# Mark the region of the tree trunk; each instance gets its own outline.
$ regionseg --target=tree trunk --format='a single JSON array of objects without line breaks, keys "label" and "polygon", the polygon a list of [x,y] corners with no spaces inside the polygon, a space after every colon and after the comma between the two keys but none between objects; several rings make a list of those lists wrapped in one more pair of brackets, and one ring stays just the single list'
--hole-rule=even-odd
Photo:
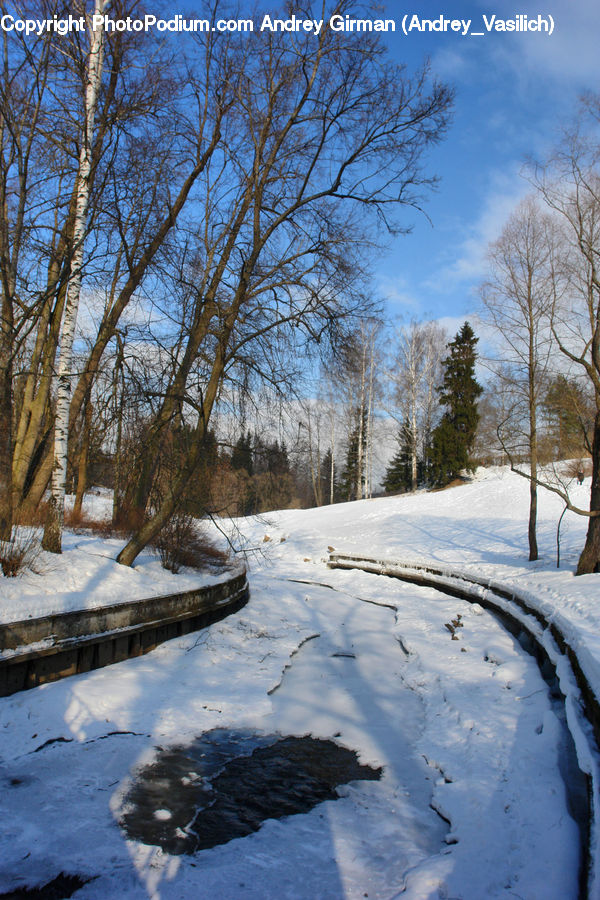
[{"label": "tree trunk", "polygon": [[332,444],[331,458],[330,475],[330,494],[329,501],[332,506],[335,499],[335,466],[333,446]]},{"label": "tree trunk", "polygon": [[[28,491],[27,485],[31,482],[33,463],[44,440],[44,433],[48,426],[45,417],[49,409],[51,384],[55,366],[56,355],[59,339],[60,326],[66,293],[64,286],[59,289],[55,304],[49,299],[40,320],[33,357],[27,377],[14,437],[13,456],[13,499],[15,507],[21,506]],[[26,505],[35,507],[39,504],[51,473],[52,461],[51,457],[47,477],[41,494]]]},{"label": "tree trunk", "polygon": [[[77,175],[77,191],[75,221],[73,231],[73,255],[61,337],[55,424],[55,445],[52,475],[52,498],[42,545],[44,549],[56,553],[61,553],[66,483],[70,401],[71,397],[71,379],[72,353],[81,287],[85,235],[87,226],[92,164],[92,140],[95,116],[102,76],[104,30],[99,28],[90,30],[90,48],[88,56],[84,131]],[[106,0],[95,0],[95,14],[100,15],[104,12]]]},{"label": "tree trunk", "polygon": [[[530,500],[528,528],[529,550],[529,560],[534,561],[538,559],[538,550],[536,534],[537,506],[537,484],[530,480]],[[532,464],[531,471],[532,477],[536,477],[534,474],[534,468]]]},{"label": "tree trunk", "polygon": [[365,497],[372,498],[372,481],[373,459],[373,426],[374,414],[373,410],[374,402],[374,334],[371,334],[370,352],[369,359],[369,382],[368,401],[366,453],[367,457],[366,466],[366,492]]},{"label": "tree trunk", "polygon": [[416,407],[416,403],[413,401],[411,413],[411,437],[410,444],[411,466],[411,489],[413,492],[417,490],[418,482],[418,469],[417,446],[417,430]]},{"label": "tree trunk", "polygon": [[[115,366],[113,386],[113,414],[117,423],[116,442],[114,460],[114,479],[112,521],[113,527],[117,524],[121,515],[122,505],[122,461],[121,457],[122,451],[123,411],[124,393],[125,395],[123,374],[124,352],[123,341],[117,332],[117,356]],[[121,394],[119,398],[119,385],[121,385]]]},{"label": "tree trunk", "polygon": [[309,451],[309,463],[315,506],[319,507],[323,505],[321,477],[320,433],[319,425],[317,422],[317,433],[316,462],[315,461],[315,455],[313,451],[313,438],[310,405],[307,410],[307,427]]},{"label": "tree trunk", "polygon": [[537,516],[537,484],[535,480],[537,476],[537,421],[536,398],[537,391],[536,378],[536,357],[535,334],[535,324],[533,320],[533,306],[530,301],[529,306],[530,314],[529,323],[529,355],[528,378],[529,426],[530,472],[531,476],[530,485],[530,501],[528,530],[529,552],[529,560],[534,561],[538,559],[538,552],[536,528]]},{"label": "tree trunk", "polygon": [[152,541],[156,538],[162,528],[169,520],[175,511],[185,488],[199,464],[202,445],[206,430],[204,418],[200,418],[195,437],[194,444],[190,450],[184,463],[178,474],[169,484],[159,508],[154,515],[145,521],[120,552],[117,558],[117,562],[124,565],[131,566],[141,551]]},{"label": "tree trunk", "polygon": [[[600,515],[590,516],[585,545],[578,562],[576,575],[588,574],[600,571]],[[590,511],[600,512],[600,410],[598,410],[595,417],[592,450],[592,480],[590,498]]]},{"label": "tree trunk", "polygon": [[361,373],[358,430],[357,463],[355,494],[355,499],[360,501],[364,496],[364,479],[365,461],[364,457],[365,439],[365,415],[366,411],[365,404],[366,355],[366,345],[363,334],[363,350],[361,364]]},{"label": "tree trunk", "polygon": [[173,514],[189,481],[198,467],[204,447],[204,442],[214,405],[225,368],[227,348],[244,294],[244,285],[242,284],[225,324],[212,366],[212,370],[200,411],[193,442],[187,452],[179,473],[170,482],[158,510],[142,524],[118,555],[117,562],[124,565],[131,566],[138,555],[157,535]]},{"label": "tree trunk", "polygon": [[10,348],[5,346],[3,339],[2,356],[0,367],[0,377],[2,381],[0,392],[0,540],[10,540],[12,532],[13,513],[12,496],[12,352]]},{"label": "tree trunk", "polygon": [[76,494],[73,509],[73,514],[75,521],[81,514],[84,494],[88,484],[88,468],[90,441],[93,409],[90,397],[88,397],[85,404],[85,408],[82,439],[78,465]]}]

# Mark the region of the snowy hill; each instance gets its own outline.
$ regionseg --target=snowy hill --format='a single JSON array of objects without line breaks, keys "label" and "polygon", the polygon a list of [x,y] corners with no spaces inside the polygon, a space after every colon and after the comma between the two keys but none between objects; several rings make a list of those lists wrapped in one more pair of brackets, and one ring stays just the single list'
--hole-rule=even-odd
[{"label": "snowy hill", "polygon": [[[376,575],[327,569],[328,548],[404,560],[428,560],[514,583],[559,620],[600,669],[600,576],[572,576],[587,522],[572,515],[565,517],[561,570],[555,568],[555,530],[563,506],[555,496],[540,493],[539,562],[526,561],[528,483],[504,469],[479,471],[471,483],[444,491],[358,502],[311,510],[288,510],[227,524],[232,541],[248,550],[252,599],[242,611],[198,633],[167,642],[148,655],[0,700],[0,752],[5,828],[0,840],[0,892],[49,883],[63,871],[80,877],[82,900],[200,897],[206,900],[300,900],[362,898],[429,900],[445,896],[469,900],[515,896],[560,900],[579,897],[581,820],[572,800],[572,761],[562,714],[532,659],[481,606]],[[204,784],[200,757],[153,778],[149,809],[136,813],[136,787],[166,751],[185,755],[200,737],[241,766],[252,750],[288,735],[309,735],[357,751],[361,763],[381,768],[381,779],[340,785],[337,800],[329,800],[300,815],[269,817],[268,799],[259,831],[190,855],[170,853],[173,840],[201,832]],[[114,562],[118,544],[75,535],[71,547],[46,575],[0,580],[0,598],[14,609],[14,585],[21,586],[22,610],[41,609],[45,604],[98,603],[107,595],[131,596],[151,582],[157,563],[148,557],[126,575]],[[154,822],[150,837],[126,832],[123,822],[137,817]],[[190,585],[186,576],[163,576],[172,584]],[[589,482],[573,498],[584,505]],[[192,799],[180,804],[180,789]],[[586,766],[583,742],[577,747]]]},{"label": "snowy hill", "polygon": [[[556,566],[556,526],[564,505],[559,497],[546,491],[539,490],[538,530],[541,560],[537,563],[528,565],[527,530],[529,495],[528,482],[505,467],[480,468],[469,483],[441,491],[426,492],[348,503],[308,510],[288,510],[235,522],[249,546],[258,546],[266,533],[277,543],[284,536],[289,544],[274,555],[281,557],[290,555],[290,544],[303,557],[320,558],[330,544],[340,551],[358,551],[404,558],[418,557],[459,565],[500,566],[507,571],[550,571]],[[565,569],[573,568],[584,542],[587,520],[570,512],[563,519],[561,557]],[[573,502],[584,508],[589,505],[589,478],[580,486],[573,484],[570,489]],[[230,532],[235,541],[235,528]]]}]

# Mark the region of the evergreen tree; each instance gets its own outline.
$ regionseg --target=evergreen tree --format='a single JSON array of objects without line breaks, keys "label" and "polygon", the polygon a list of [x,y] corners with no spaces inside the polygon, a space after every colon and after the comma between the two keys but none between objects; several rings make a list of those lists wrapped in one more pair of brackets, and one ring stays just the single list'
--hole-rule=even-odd
[{"label": "evergreen tree", "polygon": [[287,449],[284,441],[280,446],[276,439],[272,444],[267,443],[265,446],[265,455],[266,471],[275,475],[281,476],[289,474],[290,469]]},{"label": "evergreen tree", "polygon": [[383,483],[383,487],[387,493],[407,492],[412,486],[412,450],[415,438],[410,427],[405,422],[399,431],[397,438],[398,444],[398,449],[387,468]]},{"label": "evergreen tree", "polygon": [[461,329],[448,345],[450,353],[443,363],[444,369],[443,383],[439,390],[441,404],[447,408],[439,424],[433,432],[431,445],[428,451],[431,478],[434,484],[443,486],[458,476],[461,470],[472,468],[470,457],[479,419],[477,401],[483,390],[475,378],[476,346],[478,341],[469,323],[465,322]]},{"label": "evergreen tree", "polygon": [[252,436],[249,429],[246,435],[242,432],[235,445],[232,454],[231,461],[231,465],[234,470],[243,469],[251,476],[253,473],[253,453]]},{"label": "evergreen tree", "polygon": [[[345,466],[340,479],[340,492],[343,500],[353,500],[362,498],[361,490],[364,473],[366,441],[366,409],[362,415],[363,421],[357,423],[350,436],[346,458]],[[359,411],[357,417],[361,416]],[[362,447],[360,446],[362,438]]]}]

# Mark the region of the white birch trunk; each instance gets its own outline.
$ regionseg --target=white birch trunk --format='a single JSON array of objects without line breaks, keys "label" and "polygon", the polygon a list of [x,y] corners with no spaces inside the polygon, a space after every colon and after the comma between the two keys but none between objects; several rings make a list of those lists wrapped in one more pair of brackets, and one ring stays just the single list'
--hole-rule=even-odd
[{"label": "white birch trunk", "polygon": [[309,462],[314,501],[317,507],[322,506],[321,471],[320,440],[320,433],[319,422],[317,418],[317,434],[316,461],[313,446],[313,434],[310,401],[307,408],[307,423],[306,427],[308,435],[309,451]]},{"label": "white birch trunk", "polygon": [[[94,123],[102,76],[104,31],[101,27],[93,31],[90,24],[90,45],[87,63],[87,74],[84,103],[84,127],[78,167],[75,216],[73,232],[73,253],[61,335],[55,425],[54,456],[50,506],[43,541],[44,549],[59,553],[61,552],[67,467],[67,453],[72,372],[72,353],[79,303],[85,238],[88,216]],[[95,0],[95,14],[102,15],[109,0]]]},{"label": "white birch trunk", "polygon": [[358,437],[357,460],[357,472],[356,499],[362,499],[364,496],[364,441],[365,437],[364,433],[365,419],[365,391],[366,369],[366,346],[363,335],[363,351],[361,365],[360,397],[359,406]]},{"label": "white birch trunk", "polygon": [[418,469],[417,446],[417,425],[416,402],[413,402],[412,406],[411,421],[411,490],[415,492],[418,482]]},{"label": "white birch trunk", "polygon": [[369,385],[368,398],[367,421],[367,444],[366,448],[367,452],[366,481],[366,497],[371,499],[372,493],[373,450],[373,422],[374,414],[373,410],[374,376],[374,333],[372,333],[370,345],[369,364]]},{"label": "white birch trunk", "polygon": [[335,426],[332,418],[331,433],[331,455],[330,478],[330,504],[334,504],[335,494],[335,486],[334,482],[335,476],[335,463],[334,459],[335,455]]}]

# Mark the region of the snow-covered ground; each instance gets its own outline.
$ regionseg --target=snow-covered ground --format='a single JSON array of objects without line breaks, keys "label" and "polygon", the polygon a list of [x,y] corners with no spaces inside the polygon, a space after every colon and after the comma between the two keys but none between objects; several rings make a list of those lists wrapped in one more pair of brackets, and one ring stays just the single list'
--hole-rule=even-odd
[{"label": "snow-covered ground", "polygon": [[[78,898],[344,898],[480,898],[513,897],[565,900],[578,897],[578,834],[569,812],[561,771],[565,763],[564,729],[535,663],[481,607],[380,576],[326,568],[327,549],[442,563],[518,584],[565,623],[593,660],[600,661],[600,576],[572,576],[586,522],[569,513],[564,519],[560,571],[555,568],[555,534],[562,503],[551,494],[540,495],[539,562],[528,564],[526,541],[528,487],[525,481],[500,468],[479,473],[471,484],[441,492],[360,502],[316,510],[282,512],[238,522],[232,538],[250,551],[251,602],[240,612],[202,632],[168,642],[146,656],[0,700],[0,893],[25,885],[46,885],[62,871],[92,879],[75,894]],[[215,728],[261,734],[304,735],[329,738],[357,751],[361,762],[383,767],[383,778],[339,788],[341,799],[322,803],[306,814],[266,822],[257,833],[190,856],[176,856],[128,838],[118,823],[137,769],[153,760],[158,748],[181,746]],[[8,617],[20,595],[20,619],[46,608],[49,593],[61,591],[60,605],[67,607],[76,593],[92,606],[101,597],[132,599],[147,571],[157,594],[158,564],[148,559],[126,575],[110,560],[117,548],[106,542],[73,536],[70,550],[44,575],[0,580],[0,606]],[[584,505],[590,482],[574,489],[574,501]],[[168,798],[161,797],[155,815],[169,820]],[[183,585],[190,576],[165,576],[170,584]],[[455,640],[445,625],[461,617]],[[101,566],[84,577],[72,569]]]},{"label": "snow-covered ground", "polygon": [[[83,530],[78,534],[65,530],[61,557],[41,551],[34,563],[35,572],[26,572],[16,578],[5,578],[0,574],[0,624],[82,609],[90,609],[188,590],[222,580],[223,574],[188,572],[175,575],[163,568],[156,553],[148,550],[139,555],[134,568],[117,565],[114,560],[123,546],[123,541],[116,539],[100,539]],[[86,497],[86,510],[94,519],[111,518],[111,499],[103,492]],[[31,531],[26,529],[26,539]]]}]

